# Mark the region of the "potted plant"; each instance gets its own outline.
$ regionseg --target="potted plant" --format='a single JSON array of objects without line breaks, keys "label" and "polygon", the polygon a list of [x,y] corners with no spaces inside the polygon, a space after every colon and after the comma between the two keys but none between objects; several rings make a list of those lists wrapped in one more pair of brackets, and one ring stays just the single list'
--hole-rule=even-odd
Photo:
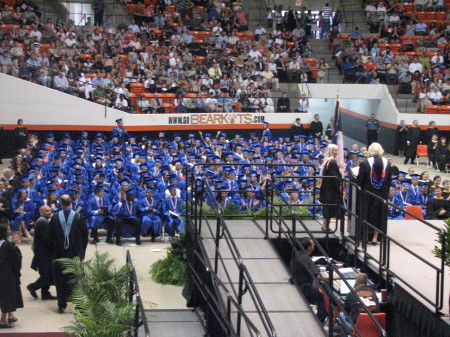
[{"label": "potted plant", "polygon": [[128,287],[128,283],[130,279],[131,267],[128,263],[117,270],[114,259],[109,258],[108,253],[100,253],[96,252],[93,258],[86,261],[82,261],[78,258],[68,259],[59,259],[64,268],[64,273],[69,274],[74,285],[71,301],[77,306],[74,311],[75,321],[72,325],[64,328],[65,333],[70,336],[79,337],[122,337],[124,333],[133,329],[135,303],[130,303],[127,297]]},{"label": "potted plant", "polygon": [[[435,250],[434,248],[433,253],[437,258],[444,259],[444,262],[445,266],[450,267],[450,218],[449,218],[445,220],[446,226],[446,228],[442,231],[438,232],[438,239],[435,241],[439,243],[439,246],[435,246]],[[450,293],[449,295],[449,306],[450,304]],[[442,248],[442,247],[444,247],[444,252]]]}]

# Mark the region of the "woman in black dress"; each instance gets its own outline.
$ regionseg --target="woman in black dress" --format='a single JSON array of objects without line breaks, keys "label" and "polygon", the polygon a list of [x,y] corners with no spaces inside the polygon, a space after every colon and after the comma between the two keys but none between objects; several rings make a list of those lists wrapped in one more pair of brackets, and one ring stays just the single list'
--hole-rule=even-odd
[{"label": "woman in black dress", "polygon": [[[323,206],[323,213],[324,221],[322,227],[322,231],[328,231],[331,218],[341,219],[342,215],[341,207],[343,200],[343,196],[340,181],[342,178],[342,173],[345,168],[345,163],[337,163],[336,159],[338,152],[338,147],[334,144],[329,144],[325,153],[325,159],[321,171],[321,176],[328,176],[331,178],[323,178],[322,181],[320,191],[320,202],[323,204],[335,204],[328,206]],[[332,178],[330,177],[338,177],[336,178]]]},{"label": "woman in black dress", "polygon": [[18,321],[13,312],[18,308],[23,308],[23,303],[20,285],[20,273],[22,260],[22,256],[18,246],[20,239],[19,234],[16,234],[13,239],[13,243],[9,242],[7,239],[11,231],[8,225],[3,222],[0,226],[0,306],[1,312],[0,329],[11,328],[13,327],[12,323]]},{"label": "woman in black dress", "polygon": [[439,131],[437,127],[436,129],[436,125],[435,121],[430,121],[428,125],[428,126],[427,130],[424,131],[422,137],[422,144],[428,144],[432,139],[433,135],[437,135],[439,138]]},{"label": "woman in black dress", "polygon": [[408,128],[407,127],[404,120],[401,120],[399,126],[397,127],[396,134],[395,154],[400,156],[398,157],[403,157],[407,146],[407,141],[406,137]]},{"label": "woman in black dress", "polygon": [[[379,143],[374,142],[369,147],[368,151],[372,157],[364,159],[359,171],[357,179],[357,182],[362,191],[368,191],[386,200],[388,196],[391,180],[391,167],[389,161],[385,158],[381,157],[384,151]],[[387,212],[383,212],[383,202],[374,197],[368,196],[360,201],[363,203],[363,209],[362,219],[367,221],[368,223],[386,233],[387,221]],[[378,239],[378,232],[374,231],[372,240],[372,244],[376,246]]]},{"label": "woman in black dress", "polygon": [[435,160],[440,171],[440,172],[445,173],[446,171],[446,167],[450,159],[450,148],[446,138],[445,137],[441,137],[438,144],[436,148],[435,156]]},{"label": "woman in black dress", "polygon": [[23,125],[23,121],[22,119],[18,119],[17,123],[17,127],[14,130],[14,134],[16,142],[16,148],[18,148],[25,147],[27,139],[28,133],[28,129],[24,126]]}]

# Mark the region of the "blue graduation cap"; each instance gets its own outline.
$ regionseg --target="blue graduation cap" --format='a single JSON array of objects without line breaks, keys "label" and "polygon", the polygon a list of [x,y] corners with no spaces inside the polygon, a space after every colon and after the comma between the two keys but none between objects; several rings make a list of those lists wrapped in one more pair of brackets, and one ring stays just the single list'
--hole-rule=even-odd
[{"label": "blue graduation cap", "polygon": [[122,123],[123,121],[123,119],[121,118],[119,119],[118,119],[114,122],[118,123]]}]

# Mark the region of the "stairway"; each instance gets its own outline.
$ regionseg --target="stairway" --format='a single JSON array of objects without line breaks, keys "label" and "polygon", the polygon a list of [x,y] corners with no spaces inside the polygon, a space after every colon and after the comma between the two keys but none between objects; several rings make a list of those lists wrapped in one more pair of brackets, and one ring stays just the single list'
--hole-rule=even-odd
[{"label": "stairway", "polygon": [[39,8],[39,10],[42,14],[41,21],[44,22],[48,19],[46,18],[51,18],[54,24],[56,21],[56,19],[63,19],[64,23],[65,22],[69,19],[66,16],[64,9],[64,6],[60,3],[54,1],[42,0],[34,0],[34,2]]},{"label": "stairway", "polygon": [[[39,7],[42,17],[41,19],[44,23],[47,18],[52,18],[53,22],[54,22],[59,18],[63,19],[64,22],[68,22],[68,18],[67,15],[69,14],[65,6],[60,2],[56,0],[52,1],[46,0],[35,0],[35,2]],[[104,12],[105,18],[105,24],[109,23],[110,24],[116,27],[123,18],[128,22],[130,21],[130,16],[127,11],[126,7],[125,7],[117,0],[105,0],[106,7]],[[82,3],[85,7],[84,11],[89,15],[94,15],[89,13],[91,12],[91,6],[92,0],[79,0],[75,3]],[[94,21],[92,17],[92,22]]]},{"label": "stairway", "polygon": [[342,83],[342,77],[339,73],[334,61],[330,50],[328,47],[328,40],[324,39],[317,39],[313,40],[310,40],[311,45],[314,57],[319,61],[322,58],[324,58],[326,63],[331,67],[328,70],[328,75],[325,79],[325,83]]},{"label": "stairway", "polygon": [[367,34],[370,33],[369,26],[364,9],[363,10],[361,0],[341,0],[341,6],[344,12],[343,21],[344,21],[343,28],[343,33],[349,33],[353,31],[355,27],[358,27],[360,32],[363,34]]},{"label": "stairway", "polygon": [[265,3],[260,0],[245,0],[244,5],[244,9],[248,14],[248,32],[254,32],[256,28],[257,24],[261,24],[267,30],[266,9]]},{"label": "stairway", "polygon": [[[261,301],[266,309],[274,328],[274,333],[269,335],[285,337],[318,337],[325,336],[324,331],[309,305],[297,287],[289,283],[290,275],[282,259],[271,242],[265,238],[263,227],[266,222],[262,221],[258,222],[246,220],[227,220],[227,228],[234,243],[232,244],[222,235],[216,251],[216,240],[212,234],[216,229],[213,223],[206,222],[200,228],[201,243],[213,267],[215,257],[220,256],[221,262],[218,263],[216,274],[227,287],[231,294],[236,293],[231,289],[237,289],[240,273],[235,259],[239,254],[239,259],[248,271]],[[259,331],[262,336],[269,336],[263,325],[260,314],[252,299],[255,295],[252,289],[251,291],[245,292],[242,298],[242,307],[246,314]],[[235,323],[237,315],[236,311],[231,308],[231,321]],[[239,336],[244,337],[250,336],[249,331],[244,329]],[[227,294],[221,292],[222,299],[226,304]]]},{"label": "stairway", "polygon": [[399,94],[398,91],[398,86],[396,85],[388,85],[389,92],[391,95],[395,103],[397,108],[400,113],[419,113],[421,112],[417,112],[417,103],[414,102],[414,95],[410,94]]},{"label": "stairway", "polygon": [[[205,334],[201,321],[197,314],[192,309],[146,309],[146,317],[149,327],[151,337],[203,337]],[[146,337],[143,328],[141,327],[138,332],[138,337]]]}]

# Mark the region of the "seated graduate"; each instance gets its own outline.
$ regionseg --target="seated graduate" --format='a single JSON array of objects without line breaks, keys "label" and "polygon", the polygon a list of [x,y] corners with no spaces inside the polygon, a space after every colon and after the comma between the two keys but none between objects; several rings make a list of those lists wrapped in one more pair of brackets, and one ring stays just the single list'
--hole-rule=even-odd
[{"label": "seated graduate", "polygon": [[105,197],[105,189],[103,185],[99,184],[95,186],[94,195],[89,199],[87,207],[88,221],[88,228],[91,229],[91,236],[93,239],[90,243],[95,244],[99,242],[98,235],[98,229],[107,228],[108,232],[107,237],[107,242],[112,244],[112,228],[113,224],[109,222],[107,215],[111,210],[111,205],[109,199]]},{"label": "seated graduate", "polygon": [[410,184],[408,181],[401,181],[401,186],[400,191],[398,191],[395,195],[395,202],[398,204],[402,204],[403,206],[412,205],[408,191]]},{"label": "seated graduate", "polygon": [[148,188],[145,191],[145,196],[139,200],[139,213],[142,218],[141,223],[141,233],[144,235],[151,234],[151,241],[154,242],[156,237],[160,235],[162,230],[162,218],[161,220],[162,213],[161,206],[162,208],[161,201],[155,198],[154,199],[153,190]]},{"label": "seated graduate", "polygon": [[169,187],[169,197],[165,198],[163,203],[164,221],[167,228],[167,232],[171,235],[169,236],[174,236],[176,232],[180,232],[184,230],[185,220],[184,222],[183,216],[185,212],[183,203],[181,198],[177,196],[177,186],[173,185]]},{"label": "seated graduate", "polygon": [[252,211],[254,212],[258,210],[262,207],[261,202],[256,198],[255,193],[250,186],[246,186],[244,190],[242,197],[240,201],[240,210],[243,211]]},{"label": "seated graduate", "polygon": [[419,175],[415,174],[413,174],[409,177],[411,177],[411,184],[408,190],[408,198],[410,202],[410,204],[415,205],[420,205],[421,199],[421,188],[419,185]]},{"label": "seated graduate", "polygon": [[138,203],[135,199],[135,194],[134,190],[127,190],[125,198],[121,199],[116,207],[117,211],[116,233],[115,231],[116,240],[115,244],[121,247],[121,239],[123,235],[123,230],[125,225],[132,227],[134,233],[135,241],[136,245],[141,245],[140,236],[140,229],[138,217]]},{"label": "seated graduate", "polygon": [[[396,193],[396,188],[393,186],[391,186],[389,192],[388,199],[387,201],[392,204],[402,209],[405,207],[401,201],[401,198],[397,198],[395,197]],[[403,216],[403,212],[400,210],[390,205],[388,205],[388,219],[395,220],[406,220]]]},{"label": "seated graduate", "polygon": [[434,188],[434,197],[429,200],[427,204],[426,219],[440,219],[444,220],[450,217],[450,200],[446,199],[442,196],[442,188],[438,186]]}]

